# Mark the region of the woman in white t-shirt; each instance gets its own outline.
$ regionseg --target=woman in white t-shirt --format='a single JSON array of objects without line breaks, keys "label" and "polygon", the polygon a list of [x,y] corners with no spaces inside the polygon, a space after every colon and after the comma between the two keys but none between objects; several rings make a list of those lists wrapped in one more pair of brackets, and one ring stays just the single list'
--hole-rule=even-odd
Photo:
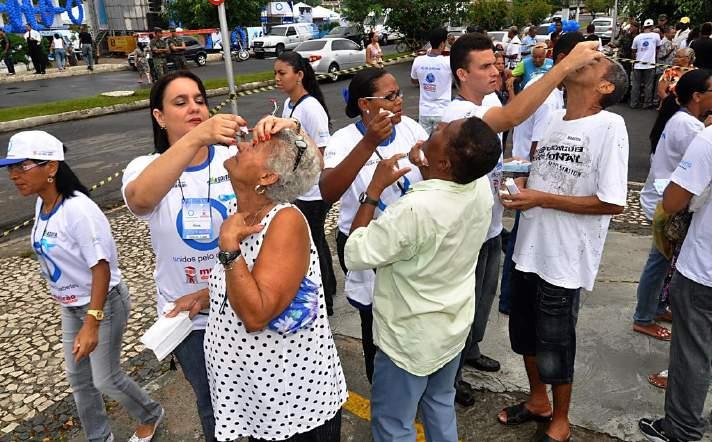
[{"label": "woman in white t-shirt", "polygon": [[[709,71],[693,70],[684,74],[677,83],[674,93],[677,99],[674,103],[671,99],[665,100],[659,116],[652,130],[651,139],[657,138],[656,148],[651,158],[651,167],[640,197],[640,204],[647,218],[652,220],[656,207],[662,201],[662,194],[656,190],[655,180],[669,180],[682,160],[692,140],[704,129],[703,118],[712,108],[712,95],[707,91],[712,90],[712,75]],[[634,331],[665,341],[671,340],[671,333],[669,329],[656,323],[657,320],[672,321],[672,314],[661,297],[665,279],[669,272],[672,261],[662,254],[653,244],[641,276],[637,291],[637,303],[634,315]],[[658,374],[650,376],[649,380],[653,385],[664,388],[668,374],[664,371]]]},{"label": "woman in white t-shirt", "polygon": [[149,397],[147,393],[126,375],[120,365],[122,341],[129,316],[130,304],[128,289],[121,279],[116,247],[108,220],[95,203],[89,198],[87,189],[64,161],[64,146],[60,140],[43,131],[26,131],[15,134],[9,141],[8,158],[0,161],[0,167],[7,167],[10,179],[22,196],[37,195],[35,222],[31,232],[31,242],[51,294],[60,306],[62,322],[62,338],[67,377],[72,390],[80,420],[87,439],[91,441],[114,441],[101,393],[119,402],[139,424],[129,442],[144,442],[151,439],[164,414],[163,408]]},{"label": "woman in white t-shirt", "polygon": [[66,46],[65,42],[63,38],[59,33],[55,33],[51,42],[50,51],[54,52],[54,57],[59,71],[63,71],[65,66],[66,58]]},{"label": "woman in white t-shirt", "polygon": [[[303,129],[314,142],[322,155],[330,136],[330,119],[325,101],[314,72],[309,62],[296,52],[282,52],[275,62],[274,67],[276,86],[289,96],[283,104],[282,118],[296,118],[301,124]],[[312,237],[318,252],[328,314],[333,316],[333,297],[336,293],[336,280],[329,246],[325,236],[324,226],[331,204],[324,202],[320,194],[317,176],[314,186],[296,200],[295,204],[302,212],[308,221]]]},{"label": "woman in white t-shirt", "polygon": [[[385,190],[379,201],[372,201],[364,195],[379,162],[400,153],[407,154],[415,144],[428,138],[428,134],[418,123],[403,114],[403,101],[401,89],[393,75],[382,69],[367,69],[356,74],[349,85],[346,113],[349,118],[359,118],[356,122],[334,133],[329,140],[324,155],[324,168],[320,181],[321,194],[325,201],[334,202],[340,200],[341,204],[338,226],[337,249],[341,267],[347,273],[344,291],[350,303],[358,308],[361,318],[362,340],[367,376],[370,382],[373,372],[373,360],[376,349],[373,343],[372,326],[373,317],[371,308],[375,278],[374,271],[347,271],[344,262],[344,246],[350,232],[353,219],[361,203],[370,203],[378,206],[377,217],[390,204],[402,196],[413,183],[423,180],[416,166],[394,185]],[[402,159],[399,167],[410,166],[409,160]]]},{"label": "woman in white t-shirt", "polygon": [[240,116],[218,114],[210,119],[205,89],[200,79],[188,71],[178,71],[162,76],[151,89],[150,105],[156,154],[135,158],[124,171],[122,193],[130,211],[149,224],[152,246],[157,259],[154,277],[156,281],[158,314],[173,316],[180,311],[188,311],[193,323],[193,331],[174,351],[186,378],[191,384],[196,395],[198,410],[206,441],[214,441],[215,423],[205,365],[203,343],[209,308],[208,281],[219,251],[218,236],[221,224],[236,209],[236,197],[223,163],[236,154],[235,141],[241,128],[247,124]]}]

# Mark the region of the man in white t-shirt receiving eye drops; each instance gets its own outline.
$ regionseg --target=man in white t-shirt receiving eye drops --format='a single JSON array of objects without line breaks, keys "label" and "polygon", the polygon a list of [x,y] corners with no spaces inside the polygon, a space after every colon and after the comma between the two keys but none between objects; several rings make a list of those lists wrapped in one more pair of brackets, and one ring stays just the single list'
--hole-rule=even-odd
[{"label": "man in white t-shirt receiving eye drops", "polygon": [[[450,63],[452,72],[460,92],[458,96],[446,109],[442,121],[446,122],[476,116],[482,119],[496,134],[509,129],[527,119],[545,100],[554,88],[573,70],[593,62],[602,56],[591,43],[577,46],[568,57],[537,82],[502,107],[495,93],[499,74],[494,64],[495,59],[492,41],[486,36],[478,34],[468,34],[459,38],[451,48]],[[500,368],[498,362],[481,354],[477,344],[483,339],[487,321],[496,292],[498,283],[503,208],[496,197],[492,213],[491,224],[477,261],[475,298],[476,309],[471,332],[460,363],[465,363],[483,371],[496,371]],[[458,369],[456,402],[468,407],[474,403],[474,394],[470,385],[462,380]],[[498,196],[502,180],[502,155],[494,169],[488,173],[493,195]]]},{"label": "man in white t-shirt receiving eye drops", "polygon": [[417,57],[412,64],[411,73],[411,82],[420,88],[419,109],[419,122],[429,134],[440,120],[445,109],[451,100],[452,78],[449,63],[449,57],[442,55],[447,43],[447,31],[443,27],[431,31],[430,39],[431,49],[426,55]]},{"label": "man in white t-shirt receiving eye drops", "polygon": [[634,38],[632,46],[632,57],[637,60],[632,72],[630,102],[631,108],[638,108],[640,101],[640,96],[642,91],[644,97],[643,108],[648,108],[652,107],[655,79],[655,67],[657,48],[663,44],[659,34],[653,31],[653,19],[648,19],[644,21],[643,32]]},{"label": "man in white t-shirt receiving eye drops", "polygon": [[[568,108],[553,113],[533,158],[529,178],[518,180],[519,193],[502,195],[504,207],[522,210],[513,259],[516,266],[511,278],[512,294],[509,328],[512,351],[522,355],[530,384],[530,395],[526,401],[500,411],[498,419],[503,425],[513,425],[532,420],[550,422],[542,441],[568,441],[571,435],[568,414],[572,390],[576,344],[575,328],[578,315],[580,289],[592,290],[600,262],[610,219],[624,210],[627,193],[628,137],[624,121],[621,116],[602,110],[620,101],[626,91],[628,81],[623,67],[615,61],[603,59],[571,74],[563,81],[568,95]],[[547,394],[547,384],[553,385],[553,408]]]}]

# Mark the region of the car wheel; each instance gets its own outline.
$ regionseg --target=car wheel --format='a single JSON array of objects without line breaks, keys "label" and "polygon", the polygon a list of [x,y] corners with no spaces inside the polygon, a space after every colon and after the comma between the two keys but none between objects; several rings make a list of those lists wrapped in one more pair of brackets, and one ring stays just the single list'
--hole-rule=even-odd
[{"label": "car wheel", "polygon": [[263,59],[265,58],[265,54],[261,52],[257,52],[256,54],[255,52],[255,57],[258,59]]},{"label": "car wheel", "polygon": [[237,52],[237,57],[239,61],[245,61],[249,59],[250,55],[248,51],[246,50],[241,50]]},{"label": "car wheel", "polygon": [[207,55],[203,53],[201,53],[197,55],[195,61],[197,65],[201,67],[206,65],[207,63]]},{"label": "car wheel", "polygon": [[283,44],[278,44],[275,49],[275,56],[278,57],[283,53],[285,49]]},{"label": "car wheel", "polygon": [[332,76],[332,81],[337,81],[338,79],[338,75],[337,73],[340,69],[337,63],[333,62],[329,67],[328,70],[328,74]]}]

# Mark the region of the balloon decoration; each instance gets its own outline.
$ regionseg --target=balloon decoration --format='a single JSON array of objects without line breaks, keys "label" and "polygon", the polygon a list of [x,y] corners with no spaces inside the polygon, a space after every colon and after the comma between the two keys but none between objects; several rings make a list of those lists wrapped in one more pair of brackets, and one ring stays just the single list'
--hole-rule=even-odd
[{"label": "balloon decoration", "polygon": [[[577,32],[580,28],[580,24],[573,20],[562,20],[562,32],[566,33],[573,32]],[[552,22],[549,26],[548,30],[550,33],[555,31],[556,29],[555,23]]]},{"label": "balloon decoration", "polygon": [[[32,0],[22,0],[21,4],[19,0],[5,0],[5,3],[0,3],[0,13],[5,13],[8,18],[9,23],[5,25],[5,31],[17,33],[25,32],[23,17],[24,16],[25,22],[31,25],[33,29],[41,30],[50,28],[56,15],[66,12],[73,24],[80,25],[84,20],[84,14],[82,0],[66,0],[65,7],[59,7],[54,5],[52,0],[39,0],[38,5],[34,5]],[[74,16],[73,11],[74,6],[78,9],[78,16]],[[37,14],[41,18],[39,23],[36,18]]]}]

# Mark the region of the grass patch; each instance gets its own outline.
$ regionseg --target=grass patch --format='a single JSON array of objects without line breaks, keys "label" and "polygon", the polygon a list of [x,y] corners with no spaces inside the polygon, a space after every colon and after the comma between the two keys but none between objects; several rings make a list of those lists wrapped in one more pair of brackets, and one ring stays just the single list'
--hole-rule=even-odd
[{"label": "grass patch", "polygon": [[[11,108],[0,109],[0,122],[4,122],[39,116],[53,115],[66,112],[83,110],[120,104],[131,103],[149,98],[150,88],[136,89],[134,96],[124,97],[107,97],[99,95],[90,97],[86,97]],[[236,75],[236,85],[239,86],[248,83],[272,80],[275,75],[270,71]],[[203,81],[207,90],[228,87],[227,79],[212,79]],[[384,61],[390,60],[406,54],[392,54],[384,57]]]}]

